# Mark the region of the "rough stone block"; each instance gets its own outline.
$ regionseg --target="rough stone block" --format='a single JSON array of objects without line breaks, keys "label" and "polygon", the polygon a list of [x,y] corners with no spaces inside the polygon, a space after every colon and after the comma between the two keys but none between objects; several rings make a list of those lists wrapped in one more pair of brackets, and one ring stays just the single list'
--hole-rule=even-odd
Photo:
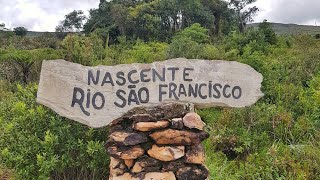
[{"label": "rough stone block", "polygon": [[187,128],[194,129],[192,128],[197,129],[203,131],[204,129],[205,124],[201,119],[201,118],[198,114],[194,113],[190,113],[186,114],[183,118],[183,122],[184,126],[189,127]]},{"label": "rough stone block", "polygon": [[169,122],[166,120],[160,120],[162,121],[152,122],[139,122],[134,124],[133,127],[135,130],[145,132],[151,131],[159,129],[161,129],[165,128],[169,126]]},{"label": "rough stone block", "polygon": [[150,150],[148,150],[148,154],[152,157],[159,160],[164,161],[172,161],[180,158],[184,156],[185,154],[185,147],[183,146],[162,146],[160,147],[154,144]]},{"label": "rough stone block", "polygon": [[113,142],[127,146],[130,146],[140,144],[148,141],[148,137],[145,135],[141,133],[127,132],[122,131],[118,132],[114,132],[109,136],[110,140],[110,142]]},{"label": "rough stone block", "polygon": [[145,151],[139,146],[128,147],[124,147],[110,146],[112,147],[108,147],[107,150],[110,155],[115,157],[118,158],[126,160],[135,159],[139,158],[140,156],[144,155]]},{"label": "rough stone block", "polygon": [[190,131],[184,131],[171,129],[167,129],[167,130],[160,131],[150,134],[150,136],[157,144],[162,145],[193,145],[201,143],[203,140],[209,137],[209,134],[205,132],[201,132],[197,133]]},{"label": "rough stone block", "polygon": [[132,168],[131,172],[136,173],[144,172],[148,172],[159,171],[161,167],[161,162],[153,158],[149,157],[145,157],[145,158],[138,159]]}]

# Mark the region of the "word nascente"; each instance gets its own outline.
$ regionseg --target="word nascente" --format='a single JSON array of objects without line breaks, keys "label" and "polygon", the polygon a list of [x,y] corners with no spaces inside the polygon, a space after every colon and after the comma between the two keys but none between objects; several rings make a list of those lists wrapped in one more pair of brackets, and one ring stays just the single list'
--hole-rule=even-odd
[{"label": "word nascente", "polygon": [[[79,106],[81,110],[85,115],[90,116],[88,109],[92,107],[97,110],[102,110],[107,103],[113,103],[116,107],[121,108],[128,106],[145,104],[149,103],[150,98],[157,98],[160,103],[166,100],[180,100],[180,98],[199,98],[203,100],[213,98],[215,99],[226,98],[240,99],[242,95],[242,90],[240,86],[233,86],[211,81],[203,83],[194,82],[193,74],[194,68],[165,67],[158,69],[151,68],[138,70],[134,69],[126,72],[122,71],[119,71],[115,73],[105,72],[101,70],[88,70],[86,81],[89,86],[99,86],[103,88],[112,88],[117,100],[113,102],[108,102],[109,97],[102,92],[94,92],[90,89],[83,89],[79,87],[74,87],[71,105],[72,107]],[[152,90],[148,88],[151,83],[158,88],[155,92],[151,92]]]}]

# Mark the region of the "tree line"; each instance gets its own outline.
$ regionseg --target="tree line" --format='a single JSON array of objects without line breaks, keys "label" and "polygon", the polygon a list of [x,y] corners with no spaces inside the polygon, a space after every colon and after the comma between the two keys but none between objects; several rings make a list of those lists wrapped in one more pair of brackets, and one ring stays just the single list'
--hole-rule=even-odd
[{"label": "tree line", "polygon": [[111,0],[113,1],[100,0],[98,8],[89,10],[89,17],[85,17],[83,10],[75,10],[66,15],[64,20],[56,27],[56,32],[62,36],[69,32],[83,32],[88,34],[97,30],[104,38],[105,42],[109,43],[109,40],[115,42],[119,36],[124,36],[129,39],[140,39],[146,41],[154,41],[169,42],[171,38],[175,33],[198,22],[203,27],[209,29],[209,36],[216,37],[229,34],[232,31],[244,32],[247,23],[252,21],[254,16],[258,11],[257,6],[249,6],[257,0],[232,0],[228,1],[222,0]]}]

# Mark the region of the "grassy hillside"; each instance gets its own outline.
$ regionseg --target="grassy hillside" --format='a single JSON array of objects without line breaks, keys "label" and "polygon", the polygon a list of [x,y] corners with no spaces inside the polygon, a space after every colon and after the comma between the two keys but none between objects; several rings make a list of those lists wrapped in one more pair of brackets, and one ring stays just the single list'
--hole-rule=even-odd
[{"label": "grassy hillside", "polygon": [[[42,35],[48,34],[53,35],[55,35],[55,32],[42,32],[32,31],[28,31],[26,36],[29,37],[38,37]],[[0,31],[0,35],[7,33],[9,32],[6,31]]]},{"label": "grassy hillside", "polygon": [[[309,34],[311,35],[320,34],[320,26],[301,25],[293,24],[272,23],[271,23],[273,29],[276,33],[280,35],[287,34]],[[30,37],[37,37],[42,35],[46,33],[54,35],[56,33],[52,32],[44,32],[28,31],[27,36]],[[248,27],[252,27],[257,28],[259,24],[260,23],[251,23],[253,24],[248,24]]]},{"label": "grassy hillside", "polygon": [[[293,24],[272,23],[271,23],[273,29],[276,33],[281,35],[282,34],[312,34],[310,35],[320,34],[320,26],[301,25]],[[249,24],[248,27],[258,27],[259,23],[252,23],[254,24]]]},{"label": "grassy hillside", "polygon": [[32,31],[28,31],[27,36],[32,37],[36,37],[40,36],[44,34],[50,34],[55,35],[55,33],[53,32],[40,32]]}]

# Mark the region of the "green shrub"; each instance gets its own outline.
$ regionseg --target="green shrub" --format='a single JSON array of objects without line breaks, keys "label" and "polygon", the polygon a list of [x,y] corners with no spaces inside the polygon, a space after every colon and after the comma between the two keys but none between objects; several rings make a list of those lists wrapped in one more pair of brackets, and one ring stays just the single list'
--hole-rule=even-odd
[{"label": "green shrub", "polygon": [[12,85],[6,81],[5,80],[1,80],[1,77],[0,80],[0,101],[1,101],[7,98],[11,97],[12,93],[11,94],[10,89]]},{"label": "green shrub", "polygon": [[268,20],[264,20],[263,22],[259,24],[259,31],[261,31],[264,35],[264,41],[272,45],[272,44],[276,44],[277,42],[277,38],[276,34],[272,28],[271,24],[266,21]]},{"label": "green shrub", "polygon": [[26,84],[29,82],[33,82],[38,80],[40,72],[40,67],[42,60],[61,59],[64,54],[62,50],[57,50],[49,48],[36,49],[30,50],[18,50],[13,48],[4,52],[0,56],[0,64],[2,67],[0,71],[1,74],[4,74],[4,79],[5,79],[11,82],[18,82],[16,81],[22,82]]},{"label": "green shrub", "polygon": [[127,57],[126,62],[127,63],[151,63],[157,61],[162,61],[166,59],[167,55],[167,50],[168,46],[166,43],[154,42],[145,43],[141,42],[138,41],[135,45],[124,54],[125,57]]},{"label": "green shrub", "polygon": [[177,58],[182,57],[190,59],[193,59],[198,58],[200,50],[201,50],[201,45],[194,41],[190,38],[186,37],[181,37],[183,38],[178,38],[173,40],[171,44],[169,46],[168,54],[169,58]]},{"label": "green shrub", "polygon": [[200,58],[204,59],[213,60],[219,60],[223,59],[223,55],[218,48],[210,44],[203,44],[200,52],[199,53]]},{"label": "green shrub", "polygon": [[[170,45],[169,44],[168,54],[169,58],[177,58],[182,57],[190,59],[203,58],[209,55],[208,52],[204,52],[202,49],[202,45],[205,43],[209,41],[208,31],[209,30],[204,28],[199,24],[197,23],[190,26],[179,32],[174,36]],[[212,50],[211,48],[209,51]]]},{"label": "green shrub", "polygon": [[105,55],[102,39],[96,33],[92,33],[87,37],[83,36],[79,36],[75,34],[71,34],[67,35],[65,39],[62,42],[62,46],[66,53],[65,59],[73,62],[85,65],[91,65],[98,61],[98,62],[103,60]]},{"label": "green shrub", "polygon": [[184,29],[180,32],[179,32],[172,38],[174,39],[185,38],[189,38],[193,41],[199,43],[207,43],[209,41],[209,37],[208,32],[209,30],[203,27],[198,23],[196,23],[192,25],[191,26]]},{"label": "green shrub", "polygon": [[31,84],[25,87],[18,85],[12,97],[0,102],[0,163],[13,170],[20,179],[106,179],[108,175],[108,157],[105,151],[104,145],[107,135],[107,129],[95,130],[63,118],[35,102],[37,86]]}]

